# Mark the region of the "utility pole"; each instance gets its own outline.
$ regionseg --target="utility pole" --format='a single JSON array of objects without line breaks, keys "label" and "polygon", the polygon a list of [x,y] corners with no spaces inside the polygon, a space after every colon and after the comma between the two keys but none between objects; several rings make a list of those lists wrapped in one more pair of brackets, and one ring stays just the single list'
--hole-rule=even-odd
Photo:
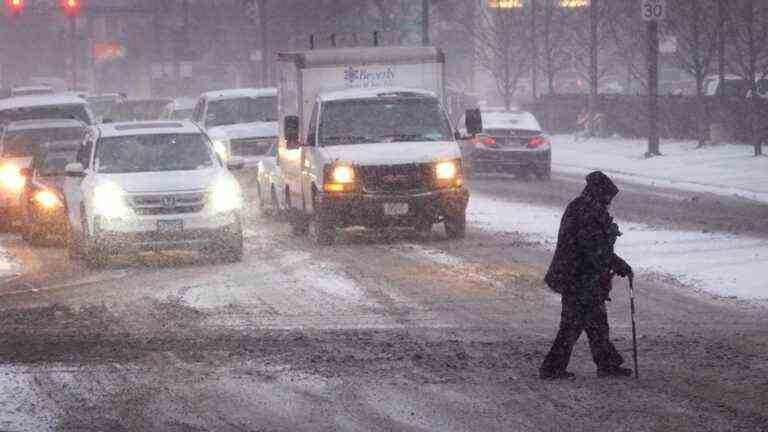
[{"label": "utility pole", "polygon": [[269,70],[268,53],[269,49],[268,38],[268,31],[267,27],[268,21],[266,11],[266,0],[258,0],[260,30],[261,52],[261,83],[263,87],[269,86]]},{"label": "utility pole", "polygon": [[598,92],[598,14],[599,0],[592,0],[590,3],[590,63],[589,71],[590,87],[590,92],[588,100],[588,109],[589,117],[588,122],[589,128],[588,135],[594,136],[594,121],[596,116]]},{"label": "utility pole", "polygon": [[718,91],[721,103],[725,103],[725,86],[723,85],[725,81],[725,65],[726,27],[727,13],[726,9],[725,0],[718,0],[718,24],[719,28],[718,33],[718,68],[719,82],[722,84],[718,87]]},{"label": "utility pole", "polygon": [[649,132],[648,139],[648,149],[646,153],[646,157],[650,157],[660,155],[659,148],[658,117],[658,59],[659,55],[658,22],[654,20],[647,23],[648,55],[648,88],[649,92],[648,105]]},{"label": "utility pole", "polygon": [[78,54],[77,31],[77,16],[70,16],[69,19],[70,34],[71,50],[71,82],[72,90],[76,90],[78,86],[78,76],[77,72],[78,66]]},{"label": "utility pole", "polygon": [[422,45],[426,46],[430,45],[429,24],[430,10],[430,0],[422,0]]},{"label": "utility pole", "polygon": [[537,36],[536,17],[538,12],[537,9],[538,0],[531,0],[531,26],[530,33],[531,37],[532,65],[531,73],[532,93],[533,99],[536,100],[537,98],[538,64]]},{"label": "utility pole", "polygon": [[648,74],[648,124],[649,128],[648,133],[648,147],[645,157],[660,156],[658,122],[658,74],[659,52],[659,38],[658,33],[659,21],[665,20],[667,11],[666,0],[642,0],[641,5],[641,17],[647,24],[647,30],[648,52],[647,58]]}]

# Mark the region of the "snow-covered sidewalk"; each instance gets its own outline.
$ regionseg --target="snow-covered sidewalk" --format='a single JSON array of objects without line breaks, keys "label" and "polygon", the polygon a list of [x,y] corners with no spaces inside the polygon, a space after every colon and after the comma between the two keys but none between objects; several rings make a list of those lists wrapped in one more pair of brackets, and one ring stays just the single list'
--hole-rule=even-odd
[{"label": "snow-covered sidewalk", "polygon": [[577,140],[571,135],[558,135],[553,137],[553,171],[582,174],[597,169],[601,170],[620,180],[698,192],[706,192],[729,196],[735,195],[757,201],[768,203],[768,157],[753,157],[753,148],[749,146],[728,144],[712,146],[696,149],[696,143],[691,141],[662,141],[660,146],[663,156],[646,159],[643,155],[647,148],[647,141],[642,139],[633,140],[620,138]]},{"label": "snow-covered sidewalk", "polygon": [[18,275],[19,267],[13,256],[0,246],[0,283],[5,281]]},{"label": "snow-covered sidewalk", "polygon": [[[624,235],[617,241],[617,253],[627,259],[635,268],[637,273],[648,271],[670,275],[682,282],[716,295],[733,296],[750,299],[768,299],[768,283],[763,275],[768,266],[768,240],[721,233],[706,233],[687,231],[664,230],[641,224],[618,221]],[[518,232],[534,240],[542,242],[550,249],[554,249],[558,227],[563,210],[520,202],[500,200],[491,196],[475,193],[470,201],[469,216],[471,225],[492,232]]]}]

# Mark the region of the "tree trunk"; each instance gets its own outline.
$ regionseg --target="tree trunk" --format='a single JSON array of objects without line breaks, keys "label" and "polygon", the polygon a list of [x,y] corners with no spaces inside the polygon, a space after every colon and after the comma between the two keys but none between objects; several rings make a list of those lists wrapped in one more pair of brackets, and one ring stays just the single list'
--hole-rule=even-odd
[{"label": "tree trunk", "polygon": [[594,126],[594,119],[596,114],[598,91],[598,14],[599,0],[592,0],[590,4],[590,58],[589,76],[590,82],[590,93],[588,101],[589,128],[588,135],[593,137],[595,133]]},{"label": "tree trunk", "polygon": [[551,26],[553,5],[551,0],[547,0],[545,7],[545,20],[544,24],[545,38],[545,64],[548,83],[548,91],[550,95],[555,94],[554,83],[555,74],[553,70],[552,48],[551,43]]}]

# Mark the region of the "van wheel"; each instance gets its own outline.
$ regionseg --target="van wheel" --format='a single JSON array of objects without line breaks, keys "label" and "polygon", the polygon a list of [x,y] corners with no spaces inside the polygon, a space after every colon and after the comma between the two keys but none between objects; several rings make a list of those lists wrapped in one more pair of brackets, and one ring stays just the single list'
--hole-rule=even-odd
[{"label": "van wheel", "polygon": [[303,236],[307,234],[309,229],[309,222],[305,216],[297,211],[293,210],[288,216],[289,222],[291,226],[292,230],[292,234],[296,236]]},{"label": "van wheel", "polygon": [[314,243],[320,246],[326,246],[331,245],[335,242],[336,230],[327,214],[319,209],[319,204],[315,195],[313,193],[313,206],[314,212],[310,221],[309,222],[309,235]]},{"label": "van wheel", "polygon": [[449,239],[460,239],[465,237],[466,231],[466,210],[461,210],[460,212],[454,215],[446,216],[444,222],[444,226],[446,234]]},{"label": "van wheel", "polygon": [[280,206],[277,194],[275,189],[272,186],[270,189],[271,202],[272,212],[272,217],[277,220],[281,220],[283,217],[283,212]]},{"label": "van wheel", "polygon": [[86,267],[93,269],[99,269],[104,267],[108,262],[108,258],[104,252],[98,246],[95,239],[90,238],[85,214],[83,213],[82,221],[83,227],[82,253],[85,260]]},{"label": "van wheel", "polygon": [[417,233],[424,234],[431,232],[433,225],[432,221],[429,220],[425,218],[421,218],[415,223],[414,228]]},{"label": "van wheel", "polygon": [[66,242],[68,258],[71,260],[79,259],[83,258],[82,242],[77,238],[72,227],[68,223],[68,227],[66,235]]}]

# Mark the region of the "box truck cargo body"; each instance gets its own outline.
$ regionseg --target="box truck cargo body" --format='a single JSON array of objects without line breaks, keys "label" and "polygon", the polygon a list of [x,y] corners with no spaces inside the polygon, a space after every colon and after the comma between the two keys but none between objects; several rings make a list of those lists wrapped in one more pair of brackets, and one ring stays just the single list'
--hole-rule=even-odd
[{"label": "box truck cargo body", "polygon": [[465,230],[465,210],[470,196],[464,185],[461,153],[444,108],[444,55],[433,47],[378,47],[373,48],[347,48],[279,54],[280,68],[278,97],[279,125],[279,144],[277,162],[284,177],[283,196],[294,231],[307,232],[320,244],[333,242],[336,229],[351,226],[410,226],[426,232],[436,223],[444,223],[448,237],[462,237]]}]

